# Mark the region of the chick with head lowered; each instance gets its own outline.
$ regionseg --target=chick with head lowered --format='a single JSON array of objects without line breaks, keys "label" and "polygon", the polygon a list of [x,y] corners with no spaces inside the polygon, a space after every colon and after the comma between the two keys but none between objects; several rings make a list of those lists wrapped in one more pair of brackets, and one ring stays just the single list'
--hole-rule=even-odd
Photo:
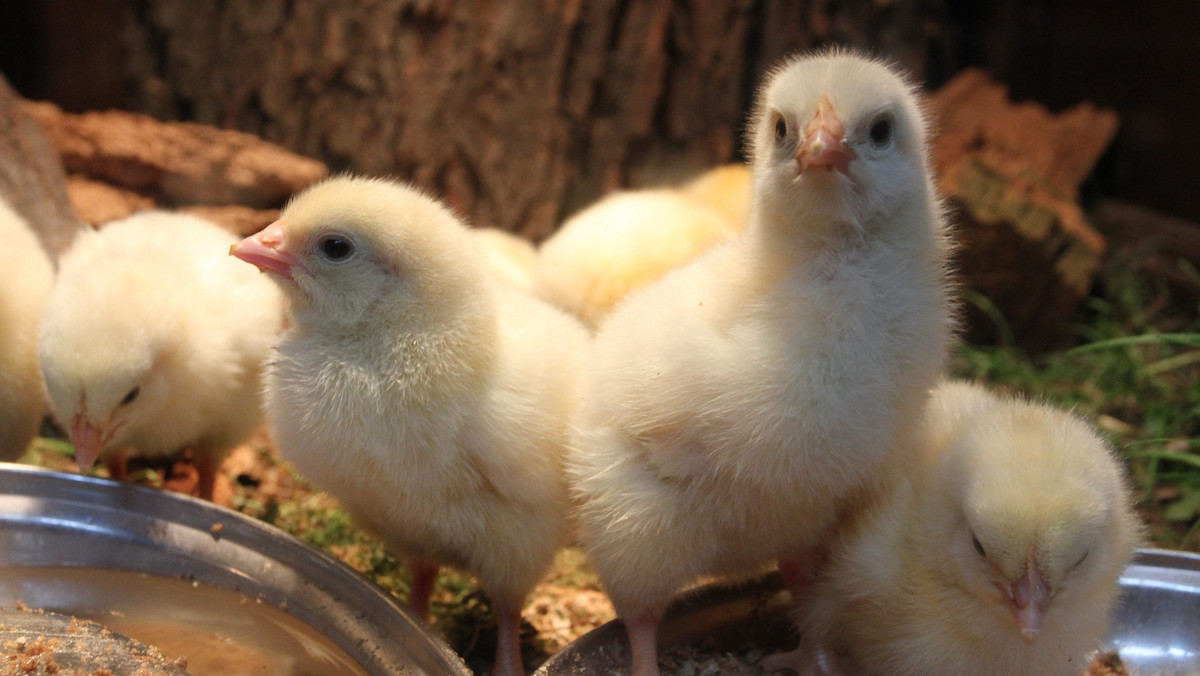
[{"label": "chick with head lowered", "polygon": [[656,626],[674,592],[706,575],[750,575],[777,561],[798,604],[841,521],[869,499],[908,458],[903,440],[914,433],[926,398],[945,367],[953,322],[946,270],[947,232],[927,167],[924,121],[909,83],[881,63],[843,52],[826,52],[787,61],[771,73],[759,96],[753,123],[753,203],[747,230],[629,296],[600,327],[583,377],[582,404],[567,470],[580,506],[581,538],[629,634],[635,675],[658,674]]},{"label": "chick with head lowered", "polygon": [[1118,591],[1118,581],[1142,536],[1119,462],[1107,445],[1081,418],[1046,405],[991,395],[978,385],[948,382],[936,390],[926,413],[920,453],[894,489],[845,533],[800,613],[801,651],[786,658],[775,656],[767,666],[791,668],[802,674],[885,674],[899,676],[1066,676],[1081,673],[1102,641]]},{"label": "chick with head lowered", "polygon": [[282,297],[277,288],[225,255],[237,238],[215,224],[197,217],[149,210],[80,234],[60,262],[60,270],[39,331],[39,357],[55,417],[69,432],[81,470],[89,469],[98,458],[104,458],[113,478],[122,479],[130,456],[166,456],[191,446],[199,475],[199,495],[211,501],[218,467],[227,453],[261,426],[263,418],[259,391],[263,364],[282,324]]},{"label": "chick with head lowered", "polygon": [[291,324],[279,343],[266,380],[268,417],[281,453],[303,474],[337,498],[364,527],[378,534],[392,550],[409,558],[415,577],[408,604],[422,617],[428,613],[429,594],[440,563],[474,573],[495,604],[499,637],[494,674],[521,674],[518,632],[523,599],[545,571],[568,532],[569,502],[563,467],[568,421],[574,410],[577,378],[591,338],[578,321],[494,276],[467,227],[436,201],[416,190],[390,181],[340,177],[313,186],[291,200],[277,222],[234,247],[231,253],[270,274],[289,296]]}]

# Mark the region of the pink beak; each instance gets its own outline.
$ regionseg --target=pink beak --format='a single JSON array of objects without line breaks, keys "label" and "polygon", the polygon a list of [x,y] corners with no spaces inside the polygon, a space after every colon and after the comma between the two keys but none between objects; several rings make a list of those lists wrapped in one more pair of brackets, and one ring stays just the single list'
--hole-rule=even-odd
[{"label": "pink beak", "polygon": [[110,433],[90,419],[81,415],[75,418],[70,430],[70,437],[75,450],[76,461],[81,470],[86,471],[90,470],[109,441]]},{"label": "pink beak", "polygon": [[1042,628],[1047,607],[1053,595],[1049,586],[1044,577],[1032,560],[1027,566],[1023,576],[1012,584],[1007,596],[1019,630],[1023,640],[1031,644],[1036,640]]},{"label": "pink beak", "polygon": [[231,246],[229,254],[255,266],[262,272],[275,274],[294,282],[292,270],[298,263],[297,258],[281,249],[287,238],[281,220],[277,220],[259,232]]},{"label": "pink beak", "polygon": [[818,103],[817,111],[805,130],[805,138],[796,156],[800,174],[815,168],[830,170],[835,169],[844,175],[848,173],[849,163],[857,157],[846,141],[844,126],[834,111],[832,104],[826,95],[822,95]]}]

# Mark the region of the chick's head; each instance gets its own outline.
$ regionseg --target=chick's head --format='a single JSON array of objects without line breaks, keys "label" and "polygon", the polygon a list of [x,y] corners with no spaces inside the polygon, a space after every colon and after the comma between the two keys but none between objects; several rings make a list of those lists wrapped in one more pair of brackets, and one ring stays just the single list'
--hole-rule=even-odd
[{"label": "chick's head", "polygon": [[[169,374],[170,347],[164,335],[152,330],[153,322],[140,330],[130,330],[130,324],[112,325],[113,316],[97,316],[84,324],[50,321],[43,324],[39,345],[41,366],[53,412],[59,421],[68,429],[80,468],[89,469],[104,451],[129,444],[131,438],[159,413],[170,395]],[[80,308],[74,319],[89,312]]]},{"label": "chick's head", "polygon": [[972,416],[951,444],[947,457],[954,466],[950,485],[958,486],[956,518],[948,525],[949,572],[967,594],[1012,614],[1014,628],[1027,643],[1035,642],[1046,623],[1062,622],[1075,612],[1076,604],[1116,590],[1116,580],[1134,551],[1139,531],[1127,507],[1123,478],[1107,446],[1084,422],[1071,414],[1028,402],[1007,402]]},{"label": "chick's head", "polygon": [[905,78],[881,62],[840,50],[786,61],[769,76],[758,97],[749,140],[753,151],[758,207],[768,217],[799,213],[813,213],[816,222],[851,225],[854,230],[864,233],[877,223],[906,220],[887,217],[908,204],[927,204],[929,196],[925,151],[926,129],[913,87]]},{"label": "chick's head", "polygon": [[302,325],[316,320],[326,326],[353,326],[379,318],[399,317],[408,324],[443,321],[473,296],[466,288],[477,283],[481,271],[473,268],[474,258],[462,256],[464,250],[475,246],[464,227],[448,210],[420,191],[389,181],[336,176],[299,193],[284,209],[278,221],[232,247],[231,254],[272,275],[287,295],[293,318]]}]

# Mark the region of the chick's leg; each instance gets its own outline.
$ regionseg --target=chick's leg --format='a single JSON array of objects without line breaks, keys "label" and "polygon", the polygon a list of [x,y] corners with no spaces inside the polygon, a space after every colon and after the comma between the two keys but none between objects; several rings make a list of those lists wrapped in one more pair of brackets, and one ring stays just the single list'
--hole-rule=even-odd
[{"label": "chick's leg", "polygon": [[[801,636],[799,646],[794,650],[777,653],[766,657],[760,665],[768,672],[791,670],[801,676],[832,676],[843,672],[837,667],[822,646],[805,636]],[[797,611],[802,607],[820,557],[812,551],[806,550],[784,557],[780,557],[778,566],[786,587],[789,591],[793,610]]]},{"label": "chick's leg", "polygon": [[659,622],[659,613],[652,610],[645,610],[641,612],[621,615],[626,628],[631,650],[631,676],[659,676],[657,645],[656,635]]},{"label": "chick's leg", "polygon": [[800,676],[845,676],[856,672],[846,670],[845,666],[840,663],[822,646],[805,636],[801,636],[799,647],[794,650],[769,655],[761,661],[760,666],[764,672],[791,671]]},{"label": "chick's leg", "polygon": [[125,452],[119,451],[106,458],[106,465],[110,479],[117,481],[124,481],[128,475],[128,456]]},{"label": "chick's leg", "polygon": [[201,447],[193,450],[198,477],[199,497],[210,502],[213,501],[218,464],[213,454],[207,448]]},{"label": "chick's leg", "polygon": [[411,564],[413,571],[413,580],[408,598],[408,604],[412,611],[424,620],[429,620],[430,600],[440,565],[429,561],[417,559],[412,559]]},{"label": "chick's leg", "polygon": [[520,648],[520,625],[521,619],[520,604],[498,603],[496,607],[498,636],[494,667],[492,672],[493,676],[523,676],[524,672]]},{"label": "chick's leg", "polygon": [[816,557],[807,552],[803,552],[792,556],[780,558],[778,566],[786,587],[789,591],[793,608],[801,606],[812,580]]}]

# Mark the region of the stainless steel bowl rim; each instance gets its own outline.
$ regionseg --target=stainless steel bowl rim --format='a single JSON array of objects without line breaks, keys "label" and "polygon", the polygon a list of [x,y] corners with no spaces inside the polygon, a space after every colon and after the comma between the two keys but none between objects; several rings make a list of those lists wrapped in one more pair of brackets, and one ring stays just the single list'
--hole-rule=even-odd
[{"label": "stainless steel bowl rim", "polygon": [[390,594],[342,562],[261,521],[202,500],[152,488],[0,462],[0,565],[19,566],[63,565],[133,571],[191,580],[232,590],[280,608],[328,636],[373,675],[412,674],[415,669],[432,674],[471,674],[460,658]]}]

